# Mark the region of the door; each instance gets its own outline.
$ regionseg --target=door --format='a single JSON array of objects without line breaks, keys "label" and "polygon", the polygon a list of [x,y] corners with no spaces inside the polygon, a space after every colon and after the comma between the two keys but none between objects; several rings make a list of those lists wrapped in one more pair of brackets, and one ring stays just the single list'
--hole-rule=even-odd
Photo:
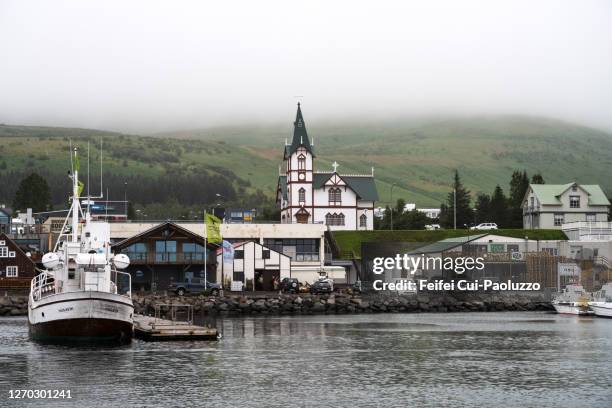
[{"label": "door", "polygon": [[255,271],[257,276],[257,272],[261,272],[262,280],[261,279],[262,285],[261,283],[262,290],[267,291],[275,291],[274,284],[275,279],[280,284],[280,274],[279,270],[263,270],[261,271]]}]

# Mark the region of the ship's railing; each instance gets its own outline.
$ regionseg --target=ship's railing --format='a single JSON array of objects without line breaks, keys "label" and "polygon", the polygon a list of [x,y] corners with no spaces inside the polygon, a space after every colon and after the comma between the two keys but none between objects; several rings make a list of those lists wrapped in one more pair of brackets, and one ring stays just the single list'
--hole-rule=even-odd
[{"label": "ship's railing", "polygon": [[42,272],[31,280],[31,292],[33,300],[39,300],[45,297],[56,293],[55,280],[54,275],[49,272]]},{"label": "ship's railing", "polygon": [[[125,296],[131,298],[131,276],[129,273],[120,271],[113,269],[112,271],[111,288],[114,293]],[[121,285],[118,280],[122,277],[127,277],[127,283],[128,281],[127,288],[125,285]]]}]

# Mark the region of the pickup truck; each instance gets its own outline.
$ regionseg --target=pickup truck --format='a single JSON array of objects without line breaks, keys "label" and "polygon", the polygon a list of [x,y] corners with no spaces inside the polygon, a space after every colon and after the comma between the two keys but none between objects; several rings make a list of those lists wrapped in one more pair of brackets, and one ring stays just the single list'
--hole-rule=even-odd
[{"label": "pickup truck", "polygon": [[177,295],[182,296],[188,293],[205,293],[209,294],[213,296],[217,296],[221,289],[221,285],[216,283],[208,282],[207,281],[205,286],[205,280],[202,278],[193,278],[190,280],[186,280],[183,282],[174,282],[170,284],[168,290],[176,293]]}]

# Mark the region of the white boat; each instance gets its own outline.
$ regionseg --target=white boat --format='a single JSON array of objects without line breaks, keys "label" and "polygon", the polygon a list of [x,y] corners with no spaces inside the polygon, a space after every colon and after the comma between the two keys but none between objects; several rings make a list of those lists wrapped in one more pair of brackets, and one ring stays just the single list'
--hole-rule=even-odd
[{"label": "white boat", "polygon": [[[110,250],[110,225],[106,222],[92,222],[88,209],[84,215],[79,200],[80,191],[78,177],[78,164],[75,165],[71,173],[72,185],[72,204],[53,252],[45,254],[42,259],[45,270],[40,272],[31,282],[28,312],[30,338],[36,340],[53,342],[76,341],[107,341],[124,343],[131,341],[133,326],[133,305],[131,297],[131,281],[130,274],[116,270],[126,268],[129,264],[129,259],[124,253],[113,256]],[[78,162],[77,152],[75,148],[72,153],[74,164]],[[70,220],[71,227],[67,227]]]},{"label": "white boat", "polygon": [[593,301],[588,303],[593,311],[596,316],[603,317],[608,317],[612,318],[612,283],[607,283],[602,287],[600,291],[596,292],[593,296]]},{"label": "white boat", "polygon": [[568,284],[561,293],[554,297],[552,304],[558,314],[585,315],[592,315],[593,311],[589,307],[589,297],[582,285],[576,284]]}]

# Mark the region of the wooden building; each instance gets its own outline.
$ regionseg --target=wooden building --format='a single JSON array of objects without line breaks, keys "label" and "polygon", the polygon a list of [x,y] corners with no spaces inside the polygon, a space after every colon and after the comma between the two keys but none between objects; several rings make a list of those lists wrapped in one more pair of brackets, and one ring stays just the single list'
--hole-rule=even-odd
[{"label": "wooden building", "polygon": [[181,281],[195,277],[206,278],[210,281],[216,281],[216,262],[215,251],[219,246],[215,244],[207,244],[208,252],[204,248],[205,241],[202,236],[194,233],[171,222],[165,222],[136,235],[113,244],[112,248],[115,253],[120,252],[126,254],[130,259],[130,265],[127,270],[132,276],[132,287],[134,291],[166,290],[172,281]]},{"label": "wooden building", "polygon": [[29,288],[30,281],[36,274],[35,264],[19,246],[4,233],[0,233],[0,289],[6,289]]}]

